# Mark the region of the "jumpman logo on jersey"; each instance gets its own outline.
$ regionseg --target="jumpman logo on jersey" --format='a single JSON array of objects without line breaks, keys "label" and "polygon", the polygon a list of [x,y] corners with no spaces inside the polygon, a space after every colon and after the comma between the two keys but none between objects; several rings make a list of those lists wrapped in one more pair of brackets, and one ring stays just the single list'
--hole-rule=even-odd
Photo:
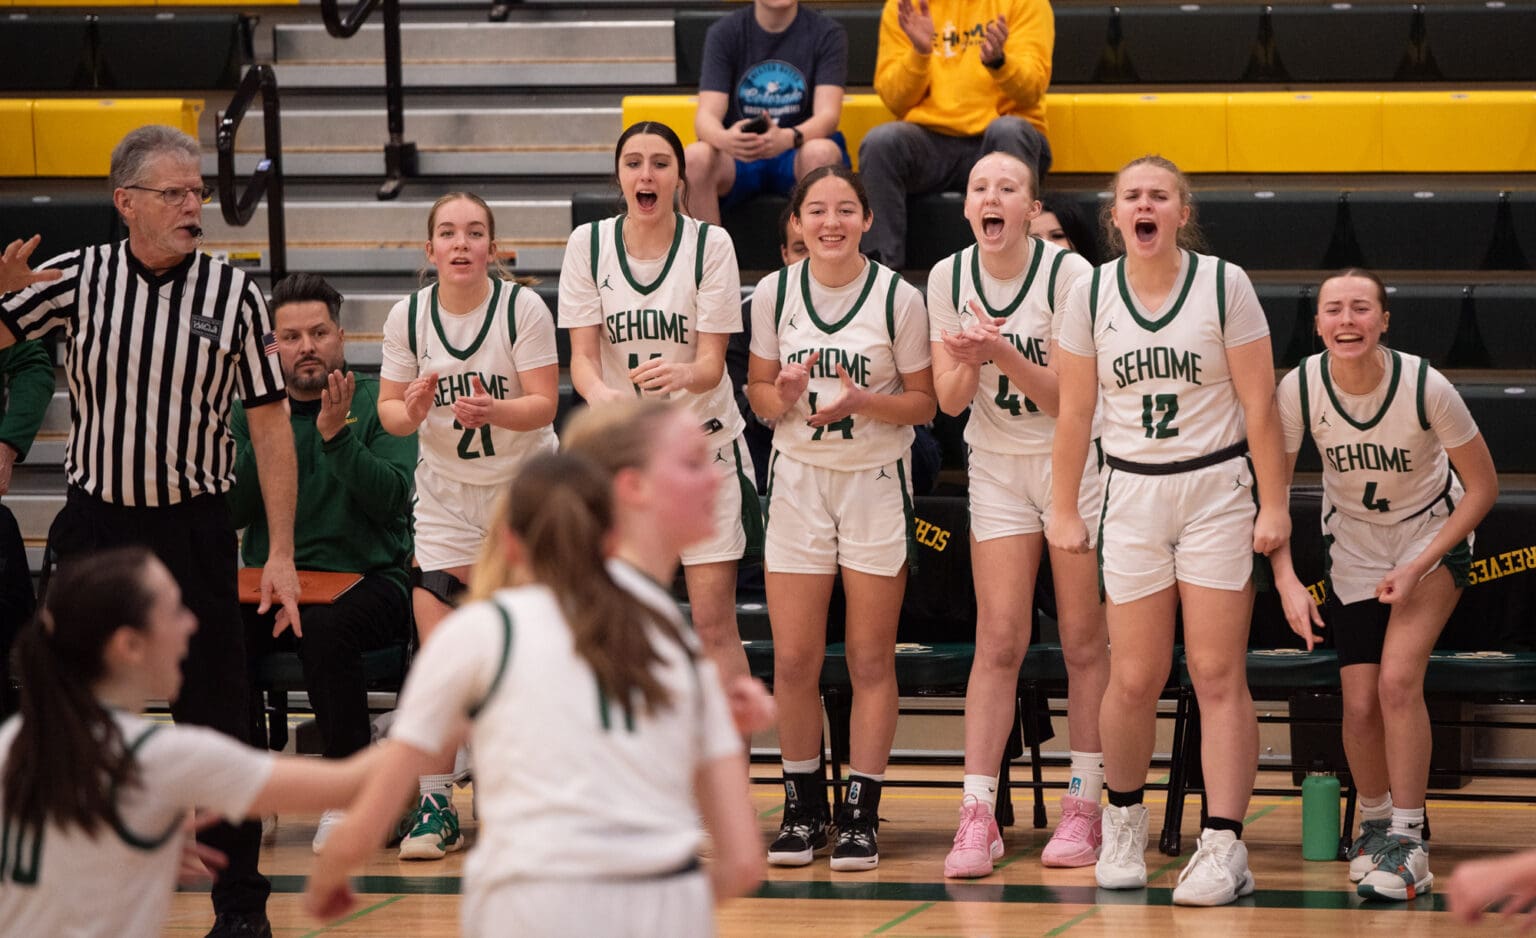
[{"label": "jumpman logo on jersey", "polygon": [[612,292],[613,290],[609,282],[609,275],[605,275],[603,282],[600,285],[600,289],[606,289]]},{"label": "jumpman logo on jersey", "polygon": [[1328,419],[1327,413],[1324,412],[1319,415],[1318,422],[1318,426],[1325,426],[1331,429],[1332,425]]},{"label": "jumpman logo on jersey", "polygon": [[879,471],[875,480],[886,479],[892,478],[886,471],[885,467],[882,466]]},{"label": "jumpman logo on jersey", "polygon": [[792,314],[789,319],[788,324],[790,328],[796,328],[797,324],[796,320],[796,316]]},{"label": "jumpman logo on jersey", "polygon": [[724,456],[722,450],[717,450],[715,457],[714,462],[727,462]]},{"label": "jumpman logo on jersey", "polygon": [[1113,319],[1106,320],[1105,329],[1106,332],[1113,331],[1118,332],[1117,328]]}]

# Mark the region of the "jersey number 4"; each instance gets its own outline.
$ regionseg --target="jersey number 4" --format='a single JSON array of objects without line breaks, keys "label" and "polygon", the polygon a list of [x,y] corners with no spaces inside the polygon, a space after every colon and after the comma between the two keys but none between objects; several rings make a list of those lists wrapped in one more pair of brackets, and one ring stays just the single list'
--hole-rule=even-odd
[{"label": "jersey number 4", "polygon": [[[1178,412],[1177,394],[1142,395],[1142,420],[1146,438],[1153,439],[1163,439],[1177,436],[1180,432],[1172,423]],[[1154,422],[1154,417],[1160,413],[1162,417]]]},{"label": "jersey number 4", "polygon": [[1377,483],[1373,481],[1367,484],[1362,495],[1362,503],[1366,509],[1383,513],[1391,510],[1389,499],[1376,497]]},{"label": "jersey number 4", "polygon": [[1014,416],[1019,416],[1021,411],[1033,414],[1041,412],[1038,406],[1027,397],[1022,397],[1016,393],[1010,393],[1009,378],[1004,374],[1000,374],[998,388],[994,401],[998,407],[1007,411]]},{"label": "jersey number 4", "polygon": [[[816,427],[812,436],[813,441],[822,439],[825,431],[841,432],[843,440],[852,439],[854,425],[853,416],[850,415],[821,427]],[[815,414],[817,410],[817,392],[809,392],[809,401],[811,413]]]},{"label": "jersey number 4", "polygon": [[0,823],[0,882],[7,879],[19,885],[29,886],[37,883],[42,845],[42,831],[11,817],[5,817]]},{"label": "jersey number 4", "polygon": [[[457,454],[462,459],[475,459],[484,456],[494,456],[495,452],[492,440],[490,424],[485,424],[478,428],[466,428],[456,419],[453,423],[453,429],[463,431],[457,447]],[[477,432],[479,436],[479,452],[475,448],[475,439]]]}]

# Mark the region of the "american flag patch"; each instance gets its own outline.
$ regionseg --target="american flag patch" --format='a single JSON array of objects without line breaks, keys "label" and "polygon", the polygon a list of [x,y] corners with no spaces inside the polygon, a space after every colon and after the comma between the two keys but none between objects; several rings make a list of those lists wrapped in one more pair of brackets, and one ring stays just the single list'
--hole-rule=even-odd
[{"label": "american flag patch", "polygon": [[274,332],[270,331],[263,336],[263,349],[265,354],[269,356],[276,356],[278,353],[278,343]]}]

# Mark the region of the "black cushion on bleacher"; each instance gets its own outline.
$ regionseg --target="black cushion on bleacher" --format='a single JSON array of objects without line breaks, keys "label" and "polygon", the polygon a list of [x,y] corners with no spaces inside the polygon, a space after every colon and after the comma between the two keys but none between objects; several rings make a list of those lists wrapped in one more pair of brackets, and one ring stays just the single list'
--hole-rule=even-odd
[{"label": "black cushion on bleacher", "polygon": [[1532,41],[1536,34],[1536,3],[1502,2],[1481,4],[1428,4],[1425,14],[1429,46],[1444,78],[1453,81],[1536,81],[1536,57],[1531,54]]},{"label": "black cushion on bleacher", "polygon": [[1459,285],[1415,285],[1393,286],[1389,283],[1387,304],[1390,315],[1388,331],[1383,341],[1392,347],[1411,354],[1427,358],[1437,368],[1447,367],[1457,337],[1469,291],[1467,287]]},{"label": "black cushion on bleacher", "polygon": [[926,271],[940,260],[972,243],[973,238],[970,226],[963,213],[964,199],[963,192],[942,192],[910,197],[908,203],[906,269]]},{"label": "black cushion on bleacher", "polygon": [[245,65],[253,58],[249,30],[245,20],[238,14],[159,13],[147,15],[103,16],[97,24],[98,38],[99,87],[103,89],[142,90],[175,90],[232,89],[239,84]]},{"label": "black cushion on bleacher", "polygon": [[1055,37],[1051,80],[1054,85],[1093,83],[1095,69],[1105,48],[1111,13],[1110,7],[1093,6],[1089,7],[1063,6],[1055,9]]},{"label": "black cushion on bleacher", "polygon": [[1365,265],[1380,270],[1476,270],[1481,266],[1494,233],[1498,212],[1498,191],[1436,191],[1427,189],[1411,192],[1353,192],[1349,198],[1353,224]]},{"label": "black cushion on bleacher", "polygon": [[[1536,387],[1528,385],[1477,384],[1457,386],[1489,447],[1495,465],[1500,473],[1536,473]],[[1530,532],[1536,528],[1532,523],[1536,516],[1525,518],[1527,538],[1518,546],[1531,546]]]},{"label": "black cushion on bleacher", "polygon": [[1126,51],[1139,79],[1145,82],[1237,82],[1243,77],[1259,27],[1258,7],[1244,6],[1203,6],[1191,4],[1176,6],[1126,6],[1120,11],[1122,31]]},{"label": "black cushion on bleacher", "polygon": [[[841,9],[822,6],[817,10],[844,25],[848,40],[847,70],[846,85],[850,87],[872,86],[877,53],[879,26],[881,11],[879,7]],[[726,13],[718,11],[700,10],[678,10],[675,15],[674,30],[676,81],[679,85],[697,86],[700,80],[704,42],[709,28]]]},{"label": "black cushion on bleacher", "polygon": [[1478,330],[1490,367],[1505,369],[1536,369],[1536,286],[1491,284],[1476,286],[1474,296],[1475,316]]},{"label": "black cushion on bleacher", "polygon": [[744,271],[771,271],[783,266],[777,235],[779,218],[788,202],[784,196],[765,195],[747,200],[723,212],[722,220],[725,228],[732,236],[739,268]]},{"label": "black cushion on bleacher", "polygon": [[1242,189],[1201,191],[1196,194],[1197,218],[1213,253],[1247,269],[1315,269],[1323,264],[1338,215],[1339,193],[1327,191],[1278,191]]},{"label": "black cushion on bleacher", "polygon": [[1536,191],[1510,192],[1509,203],[1510,223],[1514,239],[1519,248],[1528,269],[1536,263]]},{"label": "black cushion on bleacher", "polygon": [[0,34],[0,90],[58,91],[92,88],[95,81],[95,52],[91,18],[84,15],[18,14],[7,15]]},{"label": "black cushion on bleacher", "polygon": [[33,264],[77,248],[111,241],[124,236],[116,211],[108,194],[104,191],[99,195],[84,195],[34,196],[14,194],[0,195],[0,244],[7,244],[17,238],[29,238],[35,234],[41,235],[41,241],[33,256]]},{"label": "black cushion on bleacher", "polygon": [[1310,332],[1313,319],[1310,287],[1296,284],[1255,284],[1255,290],[1269,326],[1274,365],[1291,367],[1308,352],[1305,335]]},{"label": "black cushion on bleacher", "polygon": [[1278,57],[1292,79],[1298,81],[1382,82],[1394,80],[1407,48],[1413,13],[1411,5],[1394,3],[1363,5],[1276,5],[1272,15]]}]

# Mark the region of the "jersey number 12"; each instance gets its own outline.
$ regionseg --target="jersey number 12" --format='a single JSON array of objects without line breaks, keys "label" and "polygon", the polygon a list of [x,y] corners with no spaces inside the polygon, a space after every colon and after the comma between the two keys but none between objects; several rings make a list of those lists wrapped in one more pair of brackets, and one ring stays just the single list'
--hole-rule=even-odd
[{"label": "jersey number 12", "polygon": [[[1142,418],[1146,439],[1162,439],[1174,437],[1179,434],[1178,428],[1171,425],[1178,412],[1177,394],[1142,395]],[[1154,416],[1161,412],[1161,418],[1154,423]]]}]

